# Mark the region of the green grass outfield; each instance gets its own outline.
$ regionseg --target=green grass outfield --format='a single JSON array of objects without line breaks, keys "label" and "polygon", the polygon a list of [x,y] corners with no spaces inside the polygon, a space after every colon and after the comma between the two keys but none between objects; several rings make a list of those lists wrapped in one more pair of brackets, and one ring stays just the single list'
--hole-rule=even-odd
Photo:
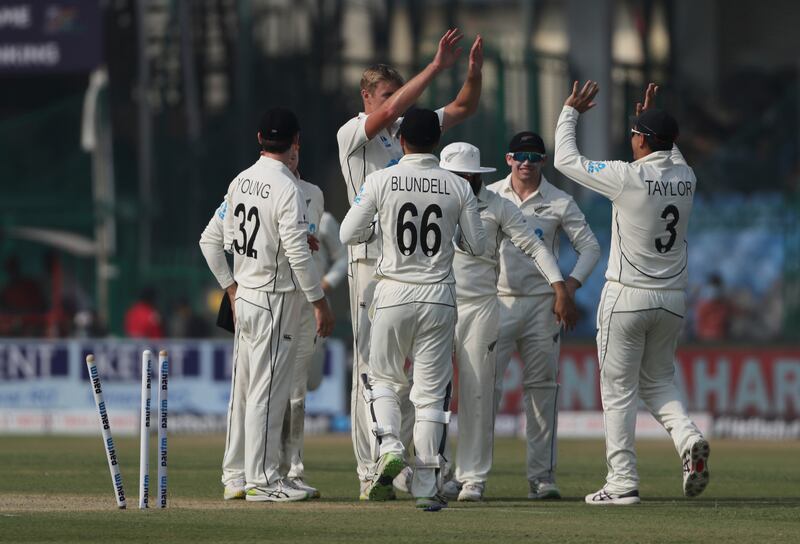
[{"label": "green grass outfield", "polygon": [[[511,439],[498,440],[485,503],[476,504],[451,503],[451,507],[438,513],[417,512],[407,495],[391,503],[359,503],[348,436],[313,437],[307,440],[306,453],[309,481],[322,490],[322,500],[280,505],[239,501],[223,502],[219,473],[224,437],[214,436],[174,436],[170,438],[169,509],[137,510],[138,439],[117,440],[129,510],[117,511],[100,437],[0,437],[0,542],[235,542],[281,541],[326,543],[331,542],[547,542],[633,543],[648,542],[767,542],[800,542],[800,445],[796,442],[712,441],[711,484],[701,499],[688,500],[681,497],[681,465],[669,441],[641,441],[638,445],[643,503],[633,507],[593,507],[583,504],[583,495],[601,486],[605,472],[602,442],[566,440],[560,442],[559,482],[564,500],[539,504],[526,500],[527,485],[524,473],[524,442]],[[155,480],[155,447],[151,457],[151,477]]]}]

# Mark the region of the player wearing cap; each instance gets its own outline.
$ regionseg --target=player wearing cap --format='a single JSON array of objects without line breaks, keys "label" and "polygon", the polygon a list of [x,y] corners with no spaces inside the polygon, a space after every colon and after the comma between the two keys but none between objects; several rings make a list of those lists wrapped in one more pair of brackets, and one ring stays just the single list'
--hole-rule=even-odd
[{"label": "player wearing cap", "polygon": [[299,126],[295,115],[287,109],[273,108],[265,113],[259,125],[258,140],[262,148],[261,157],[254,165],[240,173],[230,184],[225,201],[224,247],[234,255],[236,341],[233,366],[242,377],[234,377],[233,384],[244,386],[246,402],[244,421],[244,469],[248,501],[286,502],[306,499],[308,494],[286,482],[280,473],[281,430],[290,392],[297,345],[295,339],[301,311],[306,299],[313,304],[318,336],[328,336],[333,326],[333,318],[324,296],[308,245],[305,201],[288,166],[299,145]]},{"label": "player wearing cap", "polygon": [[[312,304],[305,304],[303,321],[296,340],[298,344],[292,390],[289,407],[283,430],[283,458],[281,474],[286,475],[293,486],[304,489],[312,499],[319,497],[319,491],[305,483],[302,459],[302,446],[304,415],[304,401],[306,391],[316,389],[321,381],[326,338],[317,337]],[[293,153],[287,166],[297,178],[299,187],[309,186],[304,194],[308,209],[308,227],[310,242],[317,250],[311,250],[318,271],[325,274],[320,282],[326,294],[338,285],[345,276],[347,264],[346,252],[339,239],[339,224],[330,213],[323,211],[318,222],[314,219],[325,204],[319,188],[300,179],[297,171],[298,155]],[[237,372],[235,366],[232,370],[232,386],[228,410],[228,421],[222,480],[224,487],[224,500],[244,499],[246,495],[244,474],[244,432],[245,392],[241,382],[238,386],[233,380],[241,381],[247,376],[247,372]],[[227,208],[224,198],[201,235],[200,247],[209,267],[231,303],[231,311],[235,302],[236,285],[224,253],[224,220]],[[241,356],[238,361],[239,366],[245,366]],[[298,384],[298,379],[304,379],[303,384]]]},{"label": "player wearing cap", "polygon": [[576,143],[575,130],[579,116],[593,106],[599,86],[590,80],[580,90],[576,81],[560,115],[556,131],[555,167],[582,185],[610,199],[612,203],[612,239],[606,278],[597,317],[597,342],[606,437],[607,479],[603,488],[586,496],[586,502],[595,505],[640,503],[639,483],[634,446],[636,418],[639,398],[669,433],[683,461],[683,492],[691,498],[704,491],[709,479],[708,464],[709,444],[689,417],[674,381],[674,356],[686,306],[688,247],[686,237],[696,184],[695,175],[674,143],[678,135],[678,124],[670,114],[651,106],[658,88],[651,82],[646,90],[644,104],[637,103],[631,138],[634,162],[612,161],[591,161],[580,155]]},{"label": "player wearing cap", "polygon": [[529,257],[555,291],[553,311],[556,321],[572,328],[577,314],[574,303],[569,295],[555,258],[527,223],[519,209],[511,201],[485,188],[480,176],[496,169],[480,166],[480,151],[469,143],[457,142],[444,147],[440,155],[440,167],[455,173],[467,180],[476,198],[487,241],[483,255],[474,256],[456,245],[453,267],[456,283],[458,321],[456,326],[455,345],[456,362],[459,370],[459,436],[456,463],[455,479],[446,483],[442,490],[445,497],[464,501],[477,501],[482,499],[492,460],[494,416],[495,350],[498,335],[497,270],[500,242],[506,238]]},{"label": "player wearing cap", "polygon": [[[369,174],[397,163],[404,154],[397,135],[402,114],[413,105],[435,76],[454,65],[462,50],[456,46],[462,37],[456,28],[446,32],[441,39],[434,59],[418,74],[405,84],[397,71],[384,64],[374,65],[365,71],[361,80],[361,94],[364,110],[341,127],[337,134],[340,164],[351,206],[365,179]],[[374,293],[376,259],[380,254],[379,236],[374,241],[349,247],[350,267],[348,276],[354,343],[353,379],[351,393],[351,415],[352,437],[362,498],[371,472],[369,418],[362,400],[360,374],[365,373],[369,358],[370,323],[367,313]],[[461,122],[476,111],[481,91],[482,39],[478,35],[470,50],[467,77],[459,93],[451,103],[437,111],[441,128],[445,130]],[[403,427],[410,432],[410,417],[406,417]],[[410,407],[406,400],[403,407]]]},{"label": "player wearing cap", "polygon": [[[527,443],[527,475],[530,487],[529,499],[557,499],[561,496],[554,480],[557,456],[557,379],[560,344],[560,328],[552,314],[554,299],[553,288],[527,255],[507,239],[500,244],[500,271],[498,276],[499,312],[499,334],[497,348],[496,400],[498,408],[502,399],[503,378],[513,350],[516,346],[523,363],[523,387]],[[579,256],[565,283],[571,297],[590,274],[600,256],[600,247],[584,216],[571,196],[550,184],[540,170],[546,158],[544,144],[540,136],[532,132],[520,132],[511,139],[506,157],[511,173],[504,179],[490,185],[488,189],[512,201],[520,210],[531,227],[554,255],[558,256],[559,230],[566,234]]]},{"label": "player wearing cap", "polygon": [[434,111],[418,109],[407,113],[400,127],[400,139],[405,155],[397,165],[369,175],[341,226],[341,238],[344,243],[353,244],[369,241],[376,233],[374,218],[377,213],[382,239],[376,271],[378,280],[371,309],[372,321],[368,388],[365,394],[373,420],[377,464],[366,492],[371,500],[384,500],[392,494],[392,481],[405,465],[405,448],[400,439],[401,414],[399,393],[408,386],[403,363],[409,355],[414,361],[410,398],[415,407],[414,448],[416,456],[411,491],[419,507],[437,509],[447,504],[439,494],[437,479],[445,444],[452,370],[451,360],[456,313],[455,281],[452,266],[454,250],[451,242],[458,226],[465,251],[479,255],[484,251],[485,235],[474,196],[468,184],[458,176],[440,168],[432,152],[438,143],[440,133],[439,118]]}]

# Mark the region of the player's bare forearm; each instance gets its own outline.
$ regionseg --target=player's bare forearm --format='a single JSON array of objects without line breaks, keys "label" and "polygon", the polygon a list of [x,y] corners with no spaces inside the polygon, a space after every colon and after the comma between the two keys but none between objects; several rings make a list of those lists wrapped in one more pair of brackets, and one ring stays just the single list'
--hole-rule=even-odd
[{"label": "player's bare forearm", "polygon": [[455,47],[463,36],[455,28],[446,32],[440,41],[436,55],[432,61],[419,73],[407,82],[377,109],[368,116],[365,126],[367,137],[371,139],[381,130],[390,126],[401,115],[415,103],[436,75],[442,71],[451,67],[461,52],[461,48]]},{"label": "player's bare forearm", "polygon": [[578,316],[577,308],[565,282],[561,281],[552,284],[555,294],[555,298],[553,308],[553,312],[556,316],[557,322],[563,326],[568,330],[574,329]]},{"label": "player's bare forearm", "polygon": [[576,291],[582,286],[581,282],[572,276],[569,276],[566,281],[566,285],[565,286],[570,298],[574,299]]},{"label": "player's bare forearm", "polygon": [[446,130],[456,125],[475,113],[479,104],[482,87],[482,66],[483,62],[482,37],[478,35],[471,49],[467,77],[454,101],[446,106],[444,112],[443,129]]}]

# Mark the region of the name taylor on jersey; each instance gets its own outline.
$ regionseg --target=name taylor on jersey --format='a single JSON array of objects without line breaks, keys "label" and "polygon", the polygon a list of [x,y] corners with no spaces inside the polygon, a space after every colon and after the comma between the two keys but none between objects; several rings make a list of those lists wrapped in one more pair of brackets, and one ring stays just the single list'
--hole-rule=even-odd
[{"label": "name taylor on jersey", "polygon": [[647,183],[648,196],[682,196],[692,196],[692,181],[671,181],[649,180],[645,180],[646,185]]}]

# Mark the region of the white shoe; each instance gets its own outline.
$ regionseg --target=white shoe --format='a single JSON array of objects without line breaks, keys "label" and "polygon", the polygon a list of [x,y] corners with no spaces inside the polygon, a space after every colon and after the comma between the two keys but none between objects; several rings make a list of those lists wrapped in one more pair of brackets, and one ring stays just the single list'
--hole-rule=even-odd
[{"label": "white shoe", "polygon": [[465,483],[463,486],[456,500],[464,502],[478,502],[483,499],[484,487],[484,483]]},{"label": "white shoe", "polygon": [[305,491],[310,499],[316,499],[321,497],[319,490],[311,486],[304,481],[302,477],[288,477],[287,480],[289,484],[293,487],[302,491]]},{"label": "white shoe", "polygon": [[528,499],[539,500],[556,500],[561,498],[560,491],[554,482],[535,479],[537,480],[530,481],[530,491],[528,495]]},{"label": "white shoe", "polygon": [[634,490],[621,494],[617,494],[609,493],[604,487],[596,492],[585,496],[585,501],[587,504],[604,506],[609,505],[629,505],[638,504],[641,502],[638,490]]},{"label": "white shoe", "polygon": [[406,466],[393,480],[393,487],[397,490],[407,493],[411,493],[411,484],[413,477],[413,470],[411,466]]},{"label": "white shoe", "polygon": [[236,480],[226,484],[224,489],[223,500],[229,500],[244,499],[246,493],[245,484],[244,480]]},{"label": "white shoe", "polygon": [[686,497],[695,497],[701,494],[709,483],[709,476],[708,459],[710,451],[709,443],[705,439],[701,438],[692,444],[690,448],[683,453],[683,492]]},{"label": "white shoe", "polygon": [[448,481],[442,486],[441,493],[446,499],[451,500],[456,500],[459,496],[460,492],[462,488],[462,484],[456,480],[453,479]]},{"label": "white shoe", "polygon": [[257,487],[248,490],[245,497],[246,501],[257,502],[285,502],[302,501],[308,499],[308,495],[305,491],[297,489],[283,480],[280,480],[266,487]]},{"label": "white shoe", "polygon": [[379,501],[394,500],[396,497],[393,486],[393,481],[402,471],[406,465],[405,461],[400,454],[390,452],[382,455],[379,459],[367,490],[367,497],[369,501]]}]

